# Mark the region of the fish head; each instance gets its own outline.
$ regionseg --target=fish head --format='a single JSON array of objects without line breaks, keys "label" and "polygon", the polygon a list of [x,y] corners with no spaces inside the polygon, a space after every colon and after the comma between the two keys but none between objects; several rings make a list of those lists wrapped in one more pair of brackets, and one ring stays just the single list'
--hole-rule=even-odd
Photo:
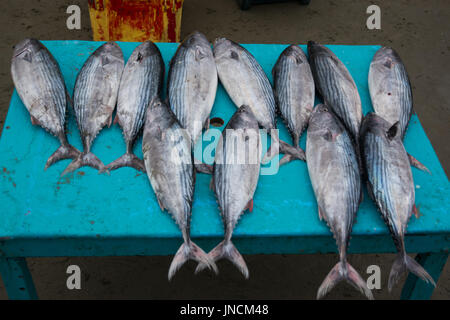
[{"label": "fish head", "polygon": [[12,60],[18,59],[22,59],[27,61],[31,63],[34,55],[38,52],[43,48],[44,48],[41,42],[38,40],[31,38],[27,38],[22,41],[14,46],[13,56]]},{"label": "fish head", "polygon": [[313,41],[308,41],[307,47],[309,56],[311,58],[315,56],[322,55],[330,55],[332,54],[330,49],[329,49],[325,46],[317,43]]},{"label": "fish head", "polygon": [[214,42],[214,56],[216,60],[225,59],[230,60],[230,59],[238,61],[240,58],[241,54],[245,49],[238,44],[233,41],[226,38],[217,38]]},{"label": "fish head", "polygon": [[115,69],[118,65],[123,67],[124,59],[122,51],[120,47],[114,41],[110,41],[105,43],[96,50],[93,54],[93,56],[98,56],[101,60],[102,67],[106,69],[113,68]]},{"label": "fish head", "polygon": [[330,134],[333,139],[345,130],[344,126],[340,123],[339,119],[335,116],[330,107],[325,104],[320,104],[314,108],[310,118],[308,130],[308,135],[313,135],[322,136],[329,140]]},{"label": "fish head", "polygon": [[144,58],[152,56],[158,54],[160,55],[160,52],[158,48],[153,42],[148,40],[139,45],[133,52],[131,57],[129,58],[131,59],[138,62],[142,61]]},{"label": "fish head", "polygon": [[248,105],[242,105],[234,114],[230,120],[229,121],[226,128],[229,129],[258,129],[259,127],[258,122],[254,114],[251,109]]},{"label": "fish head", "polygon": [[285,49],[282,54],[284,56],[288,59],[290,59],[297,64],[300,64],[306,61],[306,57],[302,49],[297,45],[291,45]]},{"label": "fish head", "polygon": [[384,68],[392,69],[396,64],[402,64],[400,57],[394,49],[390,47],[382,47],[376,52],[374,56],[371,64],[374,65],[379,65],[383,67]]},{"label": "fish head", "polygon": [[199,46],[205,46],[210,47],[210,44],[208,40],[204,34],[198,31],[195,31],[190,34],[183,40],[182,45],[186,47]]},{"label": "fish head", "polygon": [[390,141],[399,141],[401,144],[401,131],[399,127],[399,122],[391,124],[383,118],[372,112],[367,114],[364,118],[362,122],[361,129],[361,137],[364,139],[365,136],[370,133],[371,134],[382,137]]}]

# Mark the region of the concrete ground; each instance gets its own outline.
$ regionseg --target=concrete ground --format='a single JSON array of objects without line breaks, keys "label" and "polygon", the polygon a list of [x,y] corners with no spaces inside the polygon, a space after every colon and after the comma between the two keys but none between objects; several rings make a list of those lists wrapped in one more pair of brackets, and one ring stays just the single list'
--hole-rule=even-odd
[{"label": "concrete ground", "polygon": [[[194,30],[201,30],[211,40],[219,36],[225,36],[243,43],[304,43],[312,39],[321,43],[336,44],[380,44],[392,46],[398,51],[408,69],[414,92],[415,109],[428,136],[432,143],[447,174],[449,170],[450,144],[445,140],[448,136],[450,99],[447,91],[450,85],[450,74],[448,70],[450,46],[450,3],[446,0],[423,1],[419,0],[377,1],[382,13],[381,30],[367,30],[365,23],[367,18],[366,9],[374,1],[328,0],[313,0],[308,7],[300,6],[297,1],[254,6],[250,11],[240,11],[234,0],[186,0],[183,9],[182,38]],[[40,298],[48,299],[157,298],[232,298],[311,299],[315,297],[318,286],[337,260],[337,255],[253,255],[245,257],[252,275],[250,280],[245,281],[231,264],[225,261],[220,262],[220,274],[217,278],[207,273],[193,276],[195,263],[189,263],[182,268],[171,283],[167,283],[167,270],[172,257],[49,258],[33,258],[28,261]],[[64,0],[60,1],[44,0],[33,2],[22,0],[8,1],[0,12],[0,25],[2,32],[0,46],[0,129],[3,125],[13,87],[9,70],[12,46],[25,37],[34,37],[40,39],[91,39],[91,34],[87,4],[87,0]],[[350,255],[349,260],[364,277],[367,266],[377,263],[382,269],[382,290],[374,290],[375,299],[398,299],[404,277],[391,295],[387,291],[387,276],[395,255],[387,254],[373,255]],[[67,30],[65,25],[67,5],[78,4],[82,10],[82,30]],[[72,264],[78,264],[82,271],[82,290],[69,291],[66,287],[66,267]],[[433,299],[450,299],[450,266],[448,262],[433,294]],[[361,299],[361,295],[347,284],[341,284],[327,297],[338,299]],[[0,281],[0,299],[8,298]]]}]

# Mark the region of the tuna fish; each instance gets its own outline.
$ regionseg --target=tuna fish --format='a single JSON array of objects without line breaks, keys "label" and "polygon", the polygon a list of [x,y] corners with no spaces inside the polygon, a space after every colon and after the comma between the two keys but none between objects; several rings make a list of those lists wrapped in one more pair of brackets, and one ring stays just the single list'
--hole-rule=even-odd
[{"label": "tuna fish", "polygon": [[209,117],[214,103],[218,82],[216,66],[210,44],[206,37],[200,32],[194,32],[185,39],[180,45],[171,61],[168,79],[168,95],[170,106],[183,128],[187,129],[193,146],[200,136],[203,128],[209,128]]},{"label": "tuna fish", "polygon": [[45,168],[46,169],[54,163],[63,159],[72,159],[77,157],[80,152],[68,143],[65,131],[66,109],[68,96],[63,77],[57,62],[45,46],[39,41],[35,39],[26,39],[15,46],[12,59],[11,68],[12,78],[18,94],[30,114],[32,124],[40,126],[59,139],[61,145],[50,157],[47,161]]},{"label": "tuna fish", "polygon": [[[246,209],[253,210],[253,196],[256,189],[259,177],[261,145],[258,122],[253,113],[251,107],[243,106],[237,110],[228,123],[217,146],[214,164],[214,170],[211,185],[215,191],[224,225],[225,239],[220,243],[208,254],[212,260],[216,261],[222,258],[230,260],[243,274],[245,278],[249,278],[249,271],[243,258],[231,241],[233,231],[241,215]],[[199,263],[196,272],[202,270],[205,266]]]},{"label": "tuna fish", "polygon": [[[392,48],[387,47],[383,47],[376,52],[370,65],[368,81],[372,104],[376,113],[387,121],[392,125],[399,121],[399,135],[403,140],[413,111],[412,89],[406,69],[399,56]],[[429,172],[427,168],[412,156],[408,154],[411,164],[419,169]]]},{"label": "tuna fish", "polygon": [[333,110],[334,114],[338,116],[349,132],[350,132],[355,143],[358,144],[359,140],[359,132],[363,114],[362,113],[361,100],[354,80],[345,66],[329,48],[309,40],[308,45],[308,52],[311,66],[316,86],[323,99],[325,104]]},{"label": "tuna fish", "polygon": [[124,60],[122,52],[119,46],[113,42],[107,42],[98,48],[86,61],[76,78],[74,92],[74,108],[84,150],[77,158],[72,161],[62,174],[62,175],[75,170],[83,166],[90,166],[97,169],[101,172],[107,170],[103,163],[91,152],[91,146],[95,138],[102,128],[106,125],[110,126],[112,119],[112,114],[115,108],[121,76],[124,66]]},{"label": "tuna fish", "polygon": [[120,82],[117,105],[117,111],[114,123],[118,123],[122,129],[126,146],[126,153],[121,157],[108,165],[106,169],[113,170],[125,166],[129,166],[141,171],[145,172],[145,167],[144,162],[133,153],[133,145],[142,127],[145,120],[145,112],[150,102],[161,93],[164,77],[164,63],[160,52],[157,46],[151,41],[147,41],[136,47],[128,60],[123,72]]},{"label": "tuna fish", "polygon": [[195,173],[190,145],[190,137],[181,127],[172,111],[159,98],[155,98],[150,104],[146,117],[143,139],[142,148],[146,170],[150,183],[155,193],[159,205],[162,211],[166,210],[170,213],[181,230],[184,242],[177,252],[169,268],[168,279],[170,280],[179,268],[189,259],[202,263],[217,272],[217,267],[207,254],[190,239],[190,225],[195,182]]},{"label": "tuna fish", "polygon": [[[233,102],[237,106],[247,105],[252,111],[260,126],[269,132],[276,129],[276,108],[274,94],[270,83],[262,68],[250,52],[238,44],[225,38],[220,38],[215,40],[214,45],[214,54],[219,78],[225,89]],[[280,152],[289,154],[296,158],[304,160],[304,152],[300,149],[292,146],[278,139],[278,136],[274,136],[274,143],[270,150],[279,148]],[[271,158],[276,155],[276,151],[267,152],[262,162],[265,163]]]},{"label": "tuna fish", "polygon": [[368,180],[368,191],[378,208],[391,233],[398,251],[398,255],[393,264],[389,277],[388,288],[390,292],[403,273],[410,271],[425,281],[436,285],[431,276],[413,259],[406,254],[404,239],[408,222],[413,211],[417,215],[417,210],[415,206],[415,188],[408,158],[402,142],[401,123],[398,121],[392,125],[381,117],[373,113],[369,113],[363,120],[361,135],[362,154]]},{"label": "tuna fish", "polygon": [[338,282],[345,280],[369,298],[373,299],[372,293],[367,287],[366,283],[357,272],[347,261],[347,250],[352,229],[362,196],[359,162],[350,136],[343,125],[328,107],[321,104],[316,107],[311,116],[307,133],[306,154],[308,171],[318,205],[318,211],[320,220],[324,219],[332,231],[338,247],[340,261],[334,266],[321,285],[317,294],[318,300],[326,295]]},{"label": "tuna fish", "polygon": [[[314,105],[315,93],[314,81],[307,58],[302,49],[296,45],[291,45],[284,50],[278,59],[272,71],[274,80],[274,92],[276,101],[282,117],[292,137],[295,147],[299,148],[299,140],[308,123]],[[280,165],[290,161],[292,156],[287,154],[280,160]]]}]

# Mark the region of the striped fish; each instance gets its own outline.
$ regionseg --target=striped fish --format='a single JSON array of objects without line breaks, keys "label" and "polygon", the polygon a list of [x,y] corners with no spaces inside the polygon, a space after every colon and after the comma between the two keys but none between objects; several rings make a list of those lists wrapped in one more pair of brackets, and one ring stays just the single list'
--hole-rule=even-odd
[{"label": "striped fish", "polygon": [[[246,209],[253,210],[253,196],[258,183],[260,166],[261,145],[258,122],[249,106],[242,106],[235,113],[229,121],[216,148],[213,177],[211,185],[215,191],[224,225],[225,239],[208,254],[214,262],[224,257],[231,261],[243,274],[245,278],[249,278],[249,271],[243,258],[231,241],[233,231],[241,215]],[[197,268],[196,273],[205,267],[200,264]]]},{"label": "striped fish", "polygon": [[[220,38],[215,40],[214,45],[214,54],[219,78],[224,87],[231,99],[237,107],[244,105],[249,106],[257,120],[260,126],[269,132],[276,129],[276,105],[272,87],[265,73],[260,65],[250,52],[238,44],[225,38]],[[295,158],[304,160],[304,155],[303,151],[288,144],[278,139],[278,137],[274,136],[274,143],[271,148],[266,154],[262,162],[266,163],[277,153],[271,150],[277,150],[279,147],[280,153],[290,154]]]},{"label": "striped fish", "polygon": [[357,272],[347,261],[347,250],[352,229],[362,196],[361,179],[358,159],[351,139],[344,126],[326,105],[321,104],[316,107],[311,116],[307,133],[306,154],[308,171],[317,202],[320,220],[325,219],[335,238],[338,248],[340,260],[328,274],[319,288],[317,295],[318,300],[326,295],[338,282],[345,280],[369,298],[373,299],[372,293],[367,287],[366,283]]},{"label": "striped fish", "polygon": [[200,136],[203,127],[209,128],[209,118],[214,102],[216,94],[218,80],[216,67],[210,43],[202,33],[198,32],[194,32],[187,37],[180,45],[171,61],[168,79],[168,95],[170,106],[183,128],[187,129],[188,132],[191,137],[191,145],[193,146]]},{"label": "striped fish", "polygon": [[[413,111],[412,89],[406,69],[399,56],[394,49],[387,47],[383,47],[375,53],[370,66],[368,80],[371,99],[375,112],[391,124],[399,122],[400,136],[403,140]],[[412,156],[408,154],[411,164],[419,169],[429,172],[427,168]]]},{"label": "striped fish", "polygon": [[368,180],[367,184],[369,193],[376,204],[393,237],[398,253],[390,272],[388,287],[390,292],[403,273],[410,271],[425,281],[436,285],[431,276],[413,259],[408,256],[405,249],[404,238],[408,222],[413,212],[419,217],[415,204],[415,188],[408,158],[402,142],[402,134],[400,122],[397,122],[393,125],[374,113],[369,113],[363,120],[361,132],[361,142],[363,158]]},{"label": "striped fish", "polygon": [[[291,45],[282,52],[275,65],[272,71],[274,80],[274,92],[276,101],[282,117],[293,139],[294,146],[299,148],[299,140],[308,123],[314,105],[315,93],[314,81],[307,58],[302,49],[296,45]],[[286,154],[280,161],[280,165],[289,162],[292,156]]]},{"label": "striped fish", "polygon": [[190,225],[195,182],[195,174],[189,136],[181,127],[172,111],[159,98],[155,98],[149,105],[144,128],[142,148],[146,170],[151,185],[155,193],[159,205],[162,211],[166,210],[170,213],[181,230],[184,242],[177,252],[169,268],[168,279],[170,280],[178,269],[189,259],[203,263],[217,272],[217,267],[207,254],[190,239]]},{"label": "striped fish", "polygon": [[354,141],[357,145],[359,142],[359,132],[362,119],[362,109],[360,97],[354,80],[345,66],[329,48],[309,40],[308,45],[308,51],[310,62],[316,86],[324,101],[341,120],[351,134]]},{"label": "striped fish", "polygon": [[110,126],[114,109],[116,104],[119,85],[124,65],[124,60],[122,52],[119,46],[114,42],[107,42],[94,51],[84,64],[76,78],[74,90],[74,108],[84,150],[82,154],[71,162],[61,175],[63,175],[73,171],[83,166],[90,166],[97,169],[101,172],[107,170],[103,163],[91,152],[91,145],[95,138],[102,128],[106,125]]},{"label": "striped fish", "polygon": [[126,153],[122,156],[107,166],[107,169],[112,170],[125,166],[130,166],[145,173],[145,167],[144,162],[133,153],[133,145],[142,127],[145,120],[145,112],[151,100],[160,95],[162,89],[164,77],[164,63],[160,52],[157,46],[151,41],[145,41],[135,49],[128,60],[123,72],[120,82],[117,105],[117,111],[114,123],[118,123],[122,129],[126,146]]},{"label": "striped fish", "polygon": [[45,170],[54,163],[63,159],[72,159],[77,157],[80,152],[68,143],[65,131],[66,110],[67,100],[67,92],[63,77],[57,62],[45,46],[39,41],[35,39],[26,39],[15,46],[11,64],[11,72],[13,81],[18,94],[30,114],[32,124],[40,126],[59,139],[61,145],[49,158],[45,166]]}]

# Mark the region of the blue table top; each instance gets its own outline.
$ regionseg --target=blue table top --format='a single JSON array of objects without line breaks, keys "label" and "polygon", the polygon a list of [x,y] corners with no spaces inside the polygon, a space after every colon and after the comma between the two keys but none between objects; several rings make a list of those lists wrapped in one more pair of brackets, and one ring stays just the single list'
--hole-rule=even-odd
[{"label": "blue table top", "polygon": [[[32,126],[28,112],[14,91],[0,141],[0,171],[1,175],[0,210],[0,240],[11,239],[99,238],[106,239],[143,238],[180,238],[181,234],[169,214],[161,212],[146,175],[129,168],[122,168],[112,172],[110,176],[86,167],[64,177],[58,177],[71,160],[61,161],[44,171],[46,161],[59,145],[58,140],[37,126]],[[331,236],[325,223],[320,221],[305,162],[295,161],[281,167],[277,175],[261,175],[255,196],[253,212],[244,214],[233,236],[257,238],[263,237]],[[411,120],[405,139],[406,149],[431,170],[432,176],[413,168],[416,191],[416,204],[421,214],[419,219],[412,217],[408,227],[409,235],[450,234],[450,221],[448,196],[450,192],[448,180],[430,143],[415,114]],[[214,193],[209,188],[210,175],[198,174],[195,189],[195,196],[192,217],[192,236],[201,238],[208,237],[222,237],[223,229]],[[358,86],[364,113],[372,111],[367,80],[370,61],[379,46],[355,46],[331,45],[329,46],[348,68]],[[72,93],[76,76],[88,55],[103,43],[86,41],[43,41],[59,63],[68,89]],[[94,142],[92,150],[106,165],[124,153],[125,147],[119,126],[115,125],[110,128],[103,129]],[[388,235],[388,230],[366,192],[353,231],[354,236]],[[254,55],[272,81],[271,70],[279,55],[286,46],[281,44],[250,44],[244,46]],[[211,117],[221,117],[226,123],[236,109],[220,84]],[[81,150],[81,143],[73,112],[69,111],[68,138],[73,145]],[[168,71],[168,64],[177,47],[175,43],[158,43]],[[119,43],[126,60],[138,43]],[[278,120],[281,139],[291,142],[291,138],[282,122]],[[141,139],[135,145],[136,154],[142,158]],[[305,147],[306,133],[301,140],[301,146]]]}]

